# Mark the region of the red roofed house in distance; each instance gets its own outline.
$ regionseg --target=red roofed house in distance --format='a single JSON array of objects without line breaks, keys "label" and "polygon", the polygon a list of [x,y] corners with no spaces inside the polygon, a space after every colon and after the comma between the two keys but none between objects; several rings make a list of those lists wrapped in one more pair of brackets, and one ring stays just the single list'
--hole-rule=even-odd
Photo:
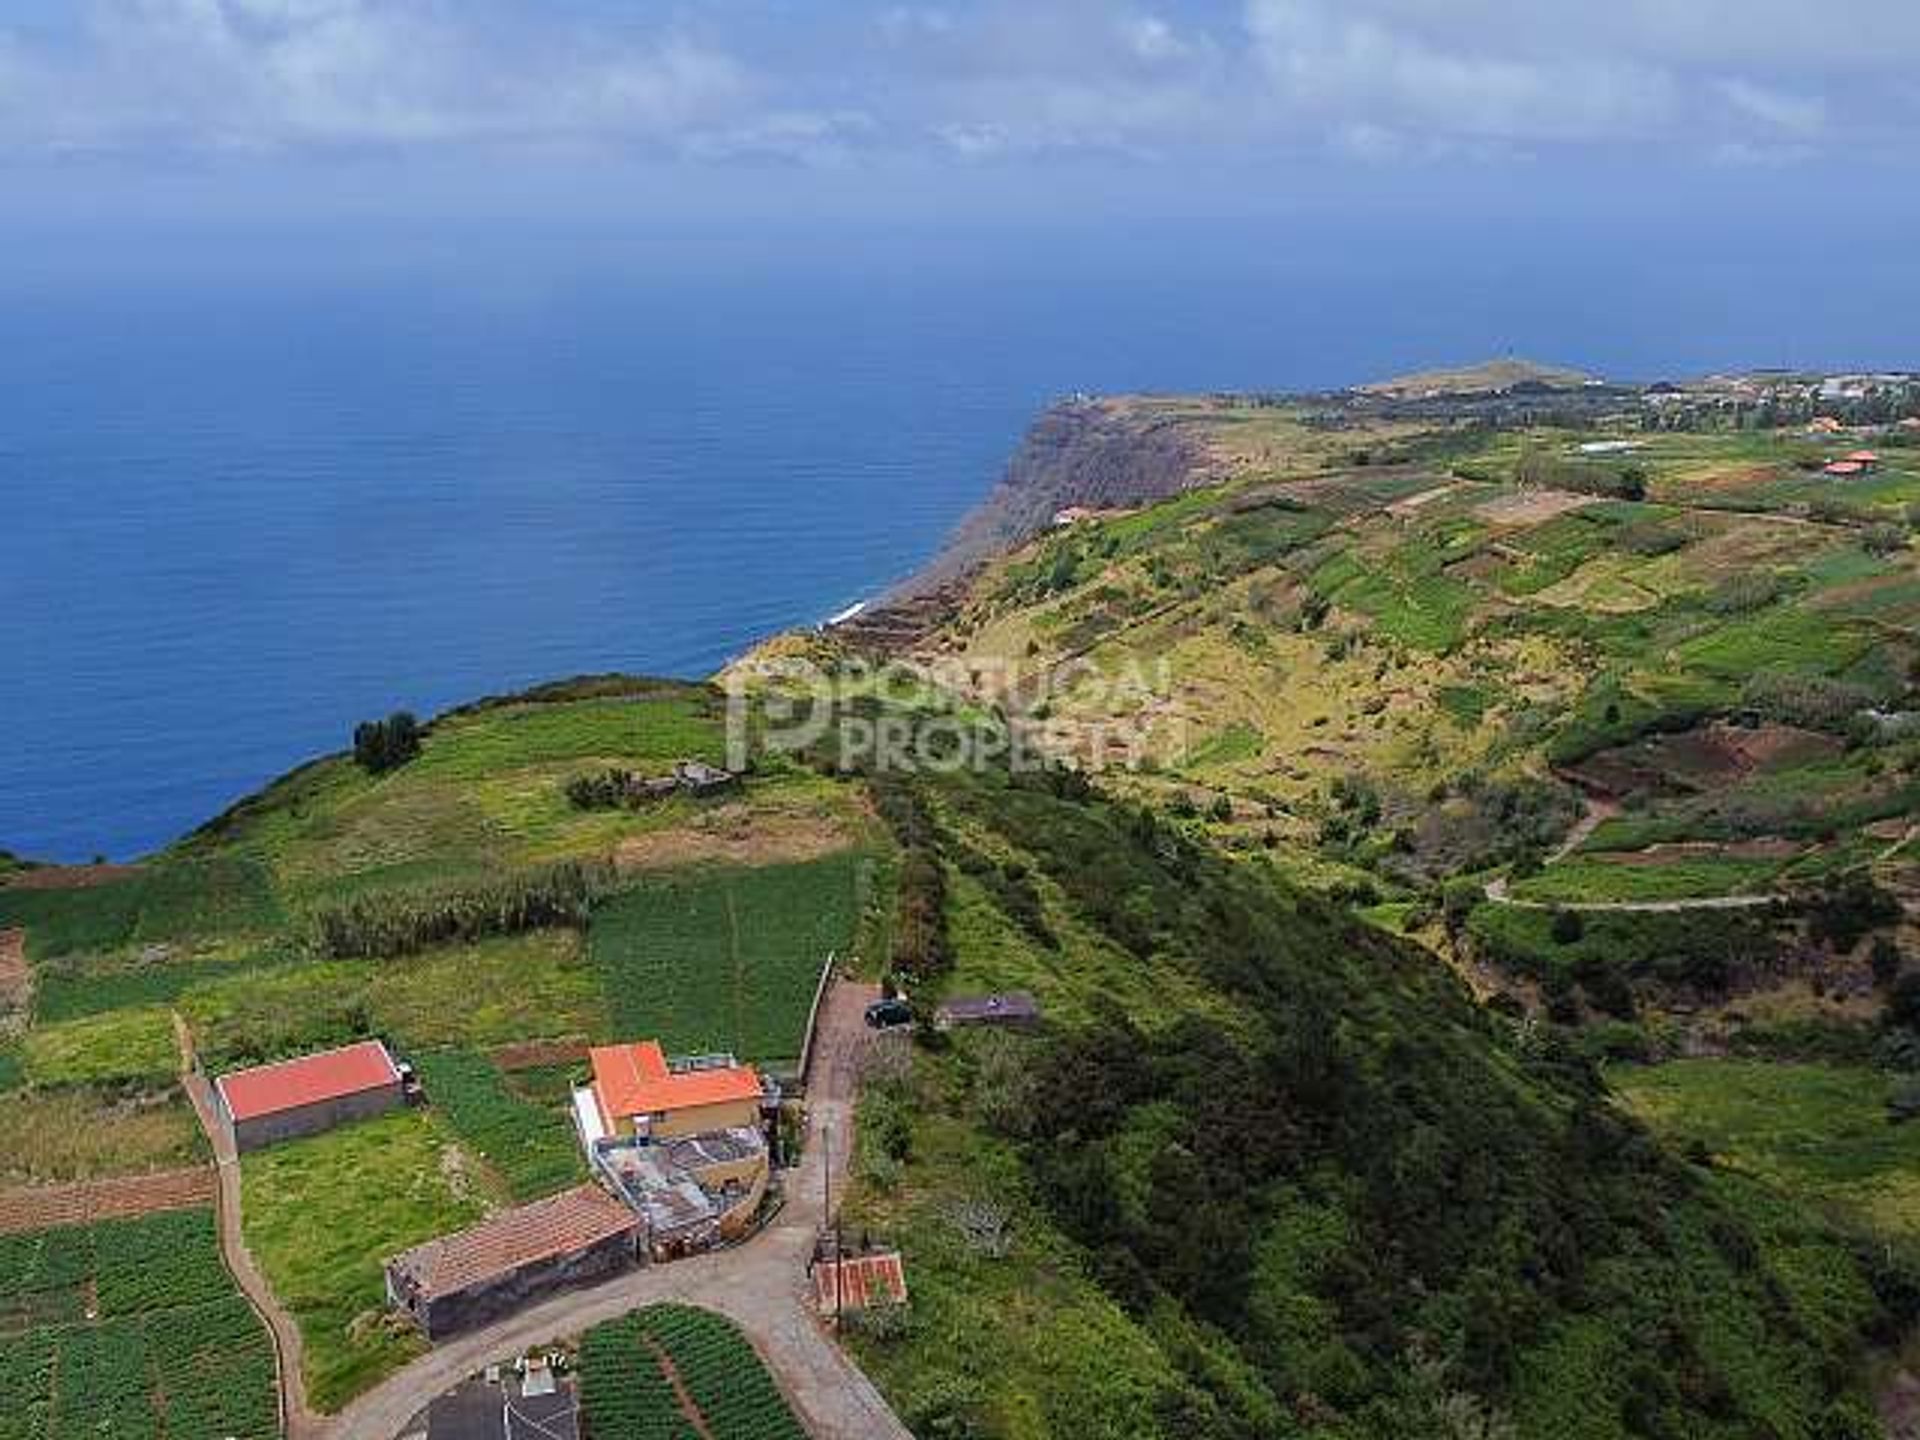
[{"label": "red roofed house in distance", "polygon": [[405,1076],[379,1040],[367,1040],[344,1047],[224,1075],[214,1083],[221,1120],[228,1126],[237,1151],[244,1152],[283,1140],[314,1134],[356,1119],[371,1117],[400,1107],[405,1101]]}]

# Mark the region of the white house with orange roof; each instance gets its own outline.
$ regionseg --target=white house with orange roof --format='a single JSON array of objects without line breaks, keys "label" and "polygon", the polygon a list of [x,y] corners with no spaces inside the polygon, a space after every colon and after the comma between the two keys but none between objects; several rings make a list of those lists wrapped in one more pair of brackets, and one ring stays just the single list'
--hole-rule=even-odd
[{"label": "white house with orange roof", "polygon": [[589,1092],[597,1110],[601,1135],[611,1138],[663,1141],[701,1133],[758,1126],[766,1088],[754,1067],[737,1062],[731,1055],[708,1055],[668,1059],[658,1042],[649,1041],[594,1047],[589,1051],[593,1077]]},{"label": "white house with orange roof", "polygon": [[589,1163],[605,1184],[643,1218],[648,1248],[658,1259],[689,1252],[744,1232],[757,1212],[771,1176],[762,1115],[778,1104],[778,1093],[752,1068],[725,1054],[669,1058],[655,1040],[591,1048],[592,1081],[573,1092],[575,1119]]}]

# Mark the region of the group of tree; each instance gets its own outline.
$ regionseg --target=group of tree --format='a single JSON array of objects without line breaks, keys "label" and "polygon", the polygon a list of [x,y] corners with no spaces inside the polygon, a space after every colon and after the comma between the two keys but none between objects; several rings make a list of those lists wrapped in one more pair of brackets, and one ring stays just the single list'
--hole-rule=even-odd
[{"label": "group of tree", "polygon": [[402,766],[417,756],[421,750],[422,730],[415,716],[405,710],[395,712],[382,720],[363,721],[355,727],[353,738],[354,759],[359,766],[370,774],[380,774]]}]

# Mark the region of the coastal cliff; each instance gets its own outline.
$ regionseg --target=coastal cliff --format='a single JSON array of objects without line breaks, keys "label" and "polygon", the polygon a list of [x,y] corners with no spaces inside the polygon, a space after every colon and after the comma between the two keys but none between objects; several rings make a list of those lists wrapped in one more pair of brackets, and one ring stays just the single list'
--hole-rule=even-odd
[{"label": "coastal cliff", "polygon": [[1129,399],[1077,397],[1053,404],[1033,422],[994,489],[960,523],[935,561],[904,588],[909,594],[941,585],[1045,530],[1060,511],[1072,507],[1107,509],[1137,506],[1162,500],[1205,480],[1208,455],[1195,429],[1183,421]]}]

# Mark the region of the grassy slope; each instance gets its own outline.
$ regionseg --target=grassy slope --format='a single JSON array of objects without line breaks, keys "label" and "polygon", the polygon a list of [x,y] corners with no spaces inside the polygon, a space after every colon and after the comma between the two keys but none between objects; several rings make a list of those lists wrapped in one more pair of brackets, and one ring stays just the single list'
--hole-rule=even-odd
[{"label": "grassy slope", "polygon": [[384,1318],[383,1260],[403,1249],[479,1220],[485,1204],[507,1198],[481,1190],[485,1177],[469,1167],[450,1130],[435,1115],[406,1111],[249,1154],[244,1160],[242,1207],[247,1245],[301,1328],[310,1399],[319,1410],[330,1410],[425,1348],[416,1331]]}]

